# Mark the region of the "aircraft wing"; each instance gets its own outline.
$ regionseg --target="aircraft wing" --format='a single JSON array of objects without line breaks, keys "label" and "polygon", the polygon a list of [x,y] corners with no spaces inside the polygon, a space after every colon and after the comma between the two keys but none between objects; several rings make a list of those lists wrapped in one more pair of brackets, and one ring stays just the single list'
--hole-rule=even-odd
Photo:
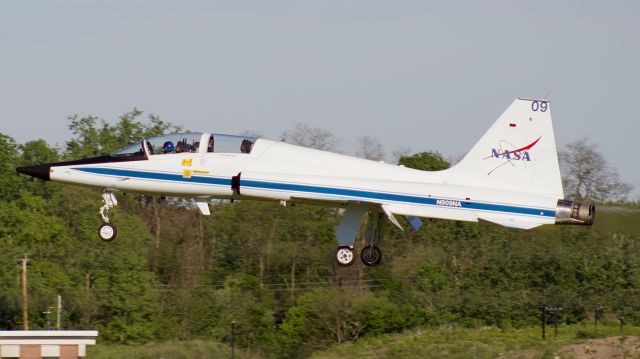
[{"label": "aircraft wing", "polygon": [[[445,184],[427,184],[415,182],[339,177],[257,172],[241,172],[239,180],[239,193],[244,196],[266,198],[303,203],[324,204],[345,207],[350,205],[379,206],[389,219],[400,227],[393,215],[403,215],[409,217],[410,223],[416,217],[434,218],[475,222],[484,220],[509,227],[529,229],[554,220],[553,209],[556,200],[543,197],[532,203],[529,197],[526,201],[516,193],[511,196],[496,190],[477,189]],[[518,203],[527,203],[526,207]]]}]

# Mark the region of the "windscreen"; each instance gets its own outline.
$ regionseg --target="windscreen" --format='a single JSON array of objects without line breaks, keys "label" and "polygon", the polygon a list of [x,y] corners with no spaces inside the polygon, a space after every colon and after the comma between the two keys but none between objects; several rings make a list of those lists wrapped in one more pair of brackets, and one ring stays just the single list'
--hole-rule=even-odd
[{"label": "windscreen", "polygon": [[142,147],[142,141],[140,141],[132,144],[128,146],[122,148],[111,154],[112,156],[135,155],[140,155],[144,154]]}]

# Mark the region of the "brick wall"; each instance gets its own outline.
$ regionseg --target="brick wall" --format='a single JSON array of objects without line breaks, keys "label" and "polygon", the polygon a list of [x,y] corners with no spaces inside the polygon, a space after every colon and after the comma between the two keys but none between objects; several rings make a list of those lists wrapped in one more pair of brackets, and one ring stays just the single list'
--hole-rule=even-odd
[{"label": "brick wall", "polygon": [[78,359],[78,346],[76,345],[61,345],[60,348],[60,359]]},{"label": "brick wall", "polygon": [[20,358],[23,359],[41,359],[41,346],[39,345],[21,345],[20,348]]}]

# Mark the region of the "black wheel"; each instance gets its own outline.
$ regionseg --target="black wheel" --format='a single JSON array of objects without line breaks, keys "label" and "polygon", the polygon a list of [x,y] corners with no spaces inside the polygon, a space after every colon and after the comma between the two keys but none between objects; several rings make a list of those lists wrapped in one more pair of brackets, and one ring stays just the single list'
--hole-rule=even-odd
[{"label": "black wheel", "polygon": [[115,226],[109,223],[104,223],[99,227],[98,232],[99,237],[102,241],[109,242],[113,240],[117,235],[117,231]]},{"label": "black wheel", "polygon": [[353,248],[349,246],[340,246],[336,251],[336,255],[335,257],[338,264],[345,267],[352,265],[354,263],[355,257],[353,250]]},{"label": "black wheel", "polygon": [[382,257],[382,251],[377,246],[373,245],[366,245],[362,250],[360,254],[361,259],[364,264],[368,266],[375,266],[381,263]]}]

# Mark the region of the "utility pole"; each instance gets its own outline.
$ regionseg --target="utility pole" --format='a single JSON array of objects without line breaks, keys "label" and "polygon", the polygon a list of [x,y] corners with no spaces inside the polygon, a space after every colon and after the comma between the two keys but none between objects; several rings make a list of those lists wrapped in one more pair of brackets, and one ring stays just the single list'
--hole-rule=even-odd
[{"label": "utility pole", "polygon": [[28,313],[28,303],[27,280],[27,264],[30,260],[26,254],[25,254],[23,258],[19,259],[21,261],[22,271],[22,288],[23,310],[23,330],[29,330]]},{"label": "utility pole", "polygon": [[56,320],[56,329],[59,330],[60,330],[60,320],[61,316],[62,304],[61,295],[57,295],[57,301]]}]

